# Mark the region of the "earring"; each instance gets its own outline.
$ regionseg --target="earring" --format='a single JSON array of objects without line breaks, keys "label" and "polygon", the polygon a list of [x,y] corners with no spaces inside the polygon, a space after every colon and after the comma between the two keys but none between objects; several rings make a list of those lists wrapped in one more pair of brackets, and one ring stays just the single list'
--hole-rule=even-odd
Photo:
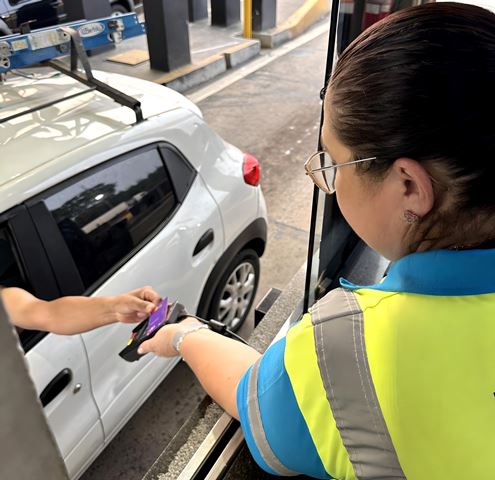
[{"label": "earring", "polygon": [[409,224],[413,224],[418,223],[419,219],[419,216],[413,212],[409,210],[405,210],[407,211],[404,211],[403,218],[405,222]]}]

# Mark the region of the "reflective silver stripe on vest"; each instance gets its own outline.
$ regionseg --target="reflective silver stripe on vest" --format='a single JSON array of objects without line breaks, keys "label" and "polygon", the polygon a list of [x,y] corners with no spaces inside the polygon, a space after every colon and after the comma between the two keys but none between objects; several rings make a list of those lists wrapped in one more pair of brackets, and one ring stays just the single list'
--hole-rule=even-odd
[{"label": "reflective silver stripe on vest", "polygon": [[282,476],[297,476],[299,473],[294,472],[285,467],[278,459],[273,452],[267,440],[262,423],[258,400],[258,381],[259,367],[261,360],[260,358],[253,366],[250,375],[248,385],[248,415],[249,423],[254,440],[259,451],[264,461],[273,471]]},{"label": "reflective silver stripe on vest", "polygon": [[364,336],[363,314],[352,292],[339,288],[329,293],[311,309],[318,362],[327,398],[330,404],[341,437],[357,476],[361,480],[405,479],[382,414],[375,391],[367,358]]}]

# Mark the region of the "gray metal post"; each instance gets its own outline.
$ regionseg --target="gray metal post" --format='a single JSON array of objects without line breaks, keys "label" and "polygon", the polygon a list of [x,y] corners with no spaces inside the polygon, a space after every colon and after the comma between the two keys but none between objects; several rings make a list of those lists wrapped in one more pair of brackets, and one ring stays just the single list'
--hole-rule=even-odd
[{"label": "gray metal post", "polygon": [[64,9],[67,16],[67,21],[74,21],[84,19],[88,19],[88,20],[110,16],[112,12],[110,1],[92,0],[64,0]]},{"label": "gray metal post", "polygon": [[193,22],[207,18],[208,16],[207,0],[188,0],[189,14],[189,22]]},{"label": "gray metal post", "polygon": [[252,0],[253,17],[252,18],[252,27],[253,31],[263,31],[268,30],[276,26],[276,8],[277,0]]},{"label": "gray metal post", "polygon": [[221,26],[229,26],[236,23],[240,22],[240,0],[211,0],[211,21],[212,25]]},{"label": "gray metal post", "polygon": [[0,385],[0,457],[0,478],[4,479],[27,480],[42,478],[53,480],[68,480],[68,475],[52,434],[47,424],[33,384],[30,378],[17,337],[8,319],[0,299],[0,377],[2,381]]},{"label": "gray metal post", "polygon": [[187,21],[188,15],[188,4],[183,0],[144,0],[144,9],[149,52],[150,56],[150,64],[153,69],[169,72],[191,62],[189,39],[189,33]]}]

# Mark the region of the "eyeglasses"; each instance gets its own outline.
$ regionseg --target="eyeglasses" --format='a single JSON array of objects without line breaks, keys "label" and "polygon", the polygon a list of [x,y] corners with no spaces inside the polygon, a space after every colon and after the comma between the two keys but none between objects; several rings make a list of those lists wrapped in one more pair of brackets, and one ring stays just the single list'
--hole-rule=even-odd
[{"label": "eyeglasses", "polygon": [[336,163],[326,151],[319,151],[314,154],[306,161],[305,165],[306,175],[308,175],[319,189],[328,194],[333,194],[335,191],[335,184],[336,170],[338,167],[360,163],[368,161],[376,160],[376,157],[372,157],[361,159],[339,164]]}]

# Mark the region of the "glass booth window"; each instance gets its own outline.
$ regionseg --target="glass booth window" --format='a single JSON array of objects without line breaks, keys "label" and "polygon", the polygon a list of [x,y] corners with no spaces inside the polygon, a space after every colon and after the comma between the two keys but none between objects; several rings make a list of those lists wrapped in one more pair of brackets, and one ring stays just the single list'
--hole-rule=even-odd
[{"label": "glass booth window", "polygon": [[170,179],[158,152],[155,148],[134,153],[129,157],[109,164],[77,179],[45,200],[45,204],[52,214],[69,248],[86,288],[96,282],[150,235],[173,211],[177,202]]},{"label": "glass booth window", "polygon": [[[388,262],[363,244],[349,226],[341,214],[334,195],[327,195],[316,189],[314,194],[306,279],[304,311],[330,290],[339,286],[339,276],[346,276],[346,271],[358,256],[357,252],[368,249],[366,257],[369,264],[353,271],[358,271],[359,278],[354,279],[355,283],[368,284],[375,283],[388,266]],[[325,80],[325,87],[341,53],[360,33],[373,24],[398,10],[428,2],[421,0],[332,0],[332,9],[338,9],[337,22],[331,25],[327,55],[327,68]]]}]

